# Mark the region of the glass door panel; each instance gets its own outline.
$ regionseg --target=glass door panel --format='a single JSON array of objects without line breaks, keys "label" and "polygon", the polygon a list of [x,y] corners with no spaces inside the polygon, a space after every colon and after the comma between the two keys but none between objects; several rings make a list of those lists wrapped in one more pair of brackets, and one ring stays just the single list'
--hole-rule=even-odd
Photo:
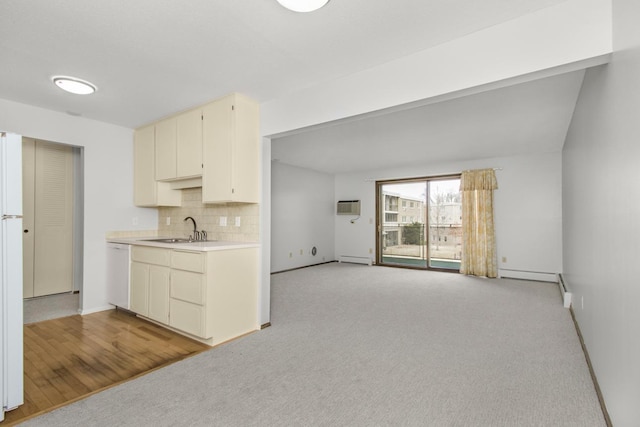
[{"label": "glass door panel", "polygon": [[379,246],[379,263],[426,268],[427,264],[427,250],[425,237],[427,181],[418,181],[415,182],[390,183],[379,185],[378,194],[380,203],[378,216],[381,220],[378,228],[379,232],[378,238]]},{"label": "glass door panel", "polygon": [[460,265],[462,242],[462,217],[460,185],[460,178],[450,179],[432,180],[428,181],[429,196],[428,211],[429,209],[427,238],[429,243],[429,258],[428,263],[430,268],[459,270]]}]

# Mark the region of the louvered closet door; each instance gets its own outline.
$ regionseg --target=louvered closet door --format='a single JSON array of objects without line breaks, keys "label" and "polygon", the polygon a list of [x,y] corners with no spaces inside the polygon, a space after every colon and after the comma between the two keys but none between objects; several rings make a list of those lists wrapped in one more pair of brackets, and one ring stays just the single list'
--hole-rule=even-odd
[{"label": "louvered closet door", "polygon": [[33,274],[34,270],[34,250],[35,246],[34,213],[35,173],[35,139],[24,137],[22,138],[23,144],[22,156],[23,162],[23,180],[22,184],[23,192],[23,298],[30,298],[34,296],[34,290],[33,286],[34,282]]},{"label": "louvered closet door", "polygon": [[35,163],[35,205],[34,296],[40,296],[73,291],[73,229],[72,225],[73,215],[73,155],[71,147],[49,143],[36,140]]}]

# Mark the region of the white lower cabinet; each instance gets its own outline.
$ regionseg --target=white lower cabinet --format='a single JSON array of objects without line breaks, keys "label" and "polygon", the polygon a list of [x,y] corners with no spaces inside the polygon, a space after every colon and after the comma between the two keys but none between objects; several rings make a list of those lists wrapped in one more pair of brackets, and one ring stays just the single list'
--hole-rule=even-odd
[{"label": "white lower cabinet", "polygon": [[206,327],[206,313],[205,309],[207,289],[206,261],[207,255],[201,252],[173,251],[171,259],[171,281],[170,304],[171,315],[170,326],[204,339],[211,339],[210,332]]},{"label": "white lower cabinet", "polygon": [[171,298],[170,303],[171,317],[170,326],[201,338],[208,338],[205,329],[205,314],[203,306],[186,302]]},{"label": "white lower cabinet", "polygon": [[130,310],[143,316],[148,316],[148,301],[149,279],[149,265],[133,261],[132,260],[130,270]]},{"label": "white lower cabinet", "polygon": [[157,266],[153,265],[150,267],[149,294],[149,304],[148,317],[161,323],[165,324],[169,324],[169,299],[170,277],[170,267]]},{"label": "white lower cabinet", "polygon": [[133,245],[131,261],[131,310],[143,316],[195,337],[210,345],[218,344],[254,330],[258,329],[257,304],[257,271],[258,253],[256,248],[229,249],[204,252],[165,249]]},{"label": "white lower cabinet", "polygon": [[170,279],[170,250],[159,248],[133,246],[131,254],[130,311],[168,325],[169,315],[169,306],[168,302]]}]

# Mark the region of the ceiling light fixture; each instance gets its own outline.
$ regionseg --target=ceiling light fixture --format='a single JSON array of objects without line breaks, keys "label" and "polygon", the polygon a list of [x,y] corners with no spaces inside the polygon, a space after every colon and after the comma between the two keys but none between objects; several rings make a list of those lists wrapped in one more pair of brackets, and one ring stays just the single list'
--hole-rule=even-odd
[{"label": "ceiling light fixture", "polygon": [[52,79],[53,83],[60,88],[68,92],[75,94],[83,95],[90,94],[94,93],[97,89],[95,85],[87,81],[78,78],[66,76],[54,76]]},{"label": "ceiling light fixture", "polygon": [[311,12],[319,9],[328,3],[329,0],[277,0],[282,6],[290,10],[297,12]]}]

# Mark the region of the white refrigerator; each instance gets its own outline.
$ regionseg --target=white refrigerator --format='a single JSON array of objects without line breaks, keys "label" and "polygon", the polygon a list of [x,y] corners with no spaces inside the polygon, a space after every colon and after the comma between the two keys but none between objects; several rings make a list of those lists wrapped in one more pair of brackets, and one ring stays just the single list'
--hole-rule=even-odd
[{"label": "white refrigerator", "polygon": [[23,403],[23,321],[22,218],[22,140],[21,136],[0,131],[0,212],[2,216],[0,231],[0,261],[1,281],[0,304],[0,355],[1,359],[0,378],[0,396],[1,400],[0,421],[4,419],[4,412],[16,408]]}]

